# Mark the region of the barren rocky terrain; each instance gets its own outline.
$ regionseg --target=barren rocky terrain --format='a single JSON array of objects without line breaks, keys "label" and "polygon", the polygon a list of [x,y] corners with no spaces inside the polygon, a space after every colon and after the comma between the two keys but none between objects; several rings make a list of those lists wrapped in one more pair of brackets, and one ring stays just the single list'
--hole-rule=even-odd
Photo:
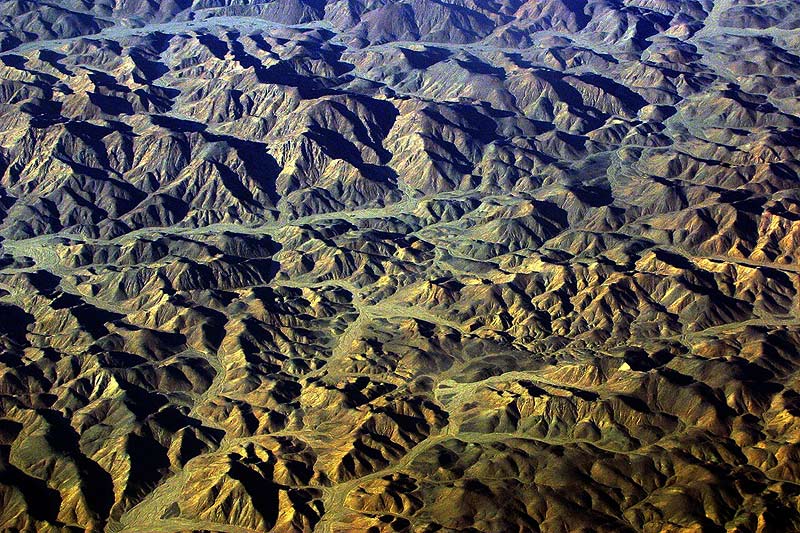
[{"label": "barren rocky terrain", "polygon": [[800,9],[795,1],[728,0],[1,0],[0,19],[0,531],[243,532],[783,532],[800,530]]}]

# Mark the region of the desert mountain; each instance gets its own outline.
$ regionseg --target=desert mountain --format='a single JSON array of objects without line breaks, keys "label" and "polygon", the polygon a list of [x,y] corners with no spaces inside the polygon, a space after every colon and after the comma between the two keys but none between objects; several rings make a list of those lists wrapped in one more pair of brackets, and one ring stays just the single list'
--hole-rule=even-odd
[{"label": "desert mountain", "polygon": [[700,531],[775,532],[800,530],[800,10],[795,1],[717,0],[106,0],[0,1],[0,530],[15,531],[538,532]]}]

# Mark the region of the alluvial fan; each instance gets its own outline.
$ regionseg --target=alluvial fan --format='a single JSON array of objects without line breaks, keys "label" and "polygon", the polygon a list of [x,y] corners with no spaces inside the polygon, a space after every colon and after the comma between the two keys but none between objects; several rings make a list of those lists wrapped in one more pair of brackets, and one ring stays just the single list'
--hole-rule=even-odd
[{"label": "alluvial fan", "polygon": [[800,7],[793,0],[0,0],[0,531],[295,532],[783,532],[800,530]]}]

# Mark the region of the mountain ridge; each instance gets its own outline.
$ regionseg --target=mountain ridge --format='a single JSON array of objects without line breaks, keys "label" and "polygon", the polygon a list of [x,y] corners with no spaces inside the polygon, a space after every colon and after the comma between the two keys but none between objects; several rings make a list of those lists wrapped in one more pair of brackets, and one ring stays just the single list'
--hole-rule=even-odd
[{"label": "mountain ridge", "polygon": [[800,173],[800,40],[791,2],[551,0],[176,2],[0,2],[0,310],[0,528],[12,531],[470,531],[786,531],[800,528],[798,469]]}]

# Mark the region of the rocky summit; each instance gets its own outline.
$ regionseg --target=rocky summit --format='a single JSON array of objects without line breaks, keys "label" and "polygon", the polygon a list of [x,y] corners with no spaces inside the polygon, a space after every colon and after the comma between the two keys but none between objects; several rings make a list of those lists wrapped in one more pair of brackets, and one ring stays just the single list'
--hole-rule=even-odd
[{"label": "rocky summit", "polygon": [[0,0],[0,530],[11,532],[463,532],[779,532],[800,531],[800,6],[789,0]]}]

